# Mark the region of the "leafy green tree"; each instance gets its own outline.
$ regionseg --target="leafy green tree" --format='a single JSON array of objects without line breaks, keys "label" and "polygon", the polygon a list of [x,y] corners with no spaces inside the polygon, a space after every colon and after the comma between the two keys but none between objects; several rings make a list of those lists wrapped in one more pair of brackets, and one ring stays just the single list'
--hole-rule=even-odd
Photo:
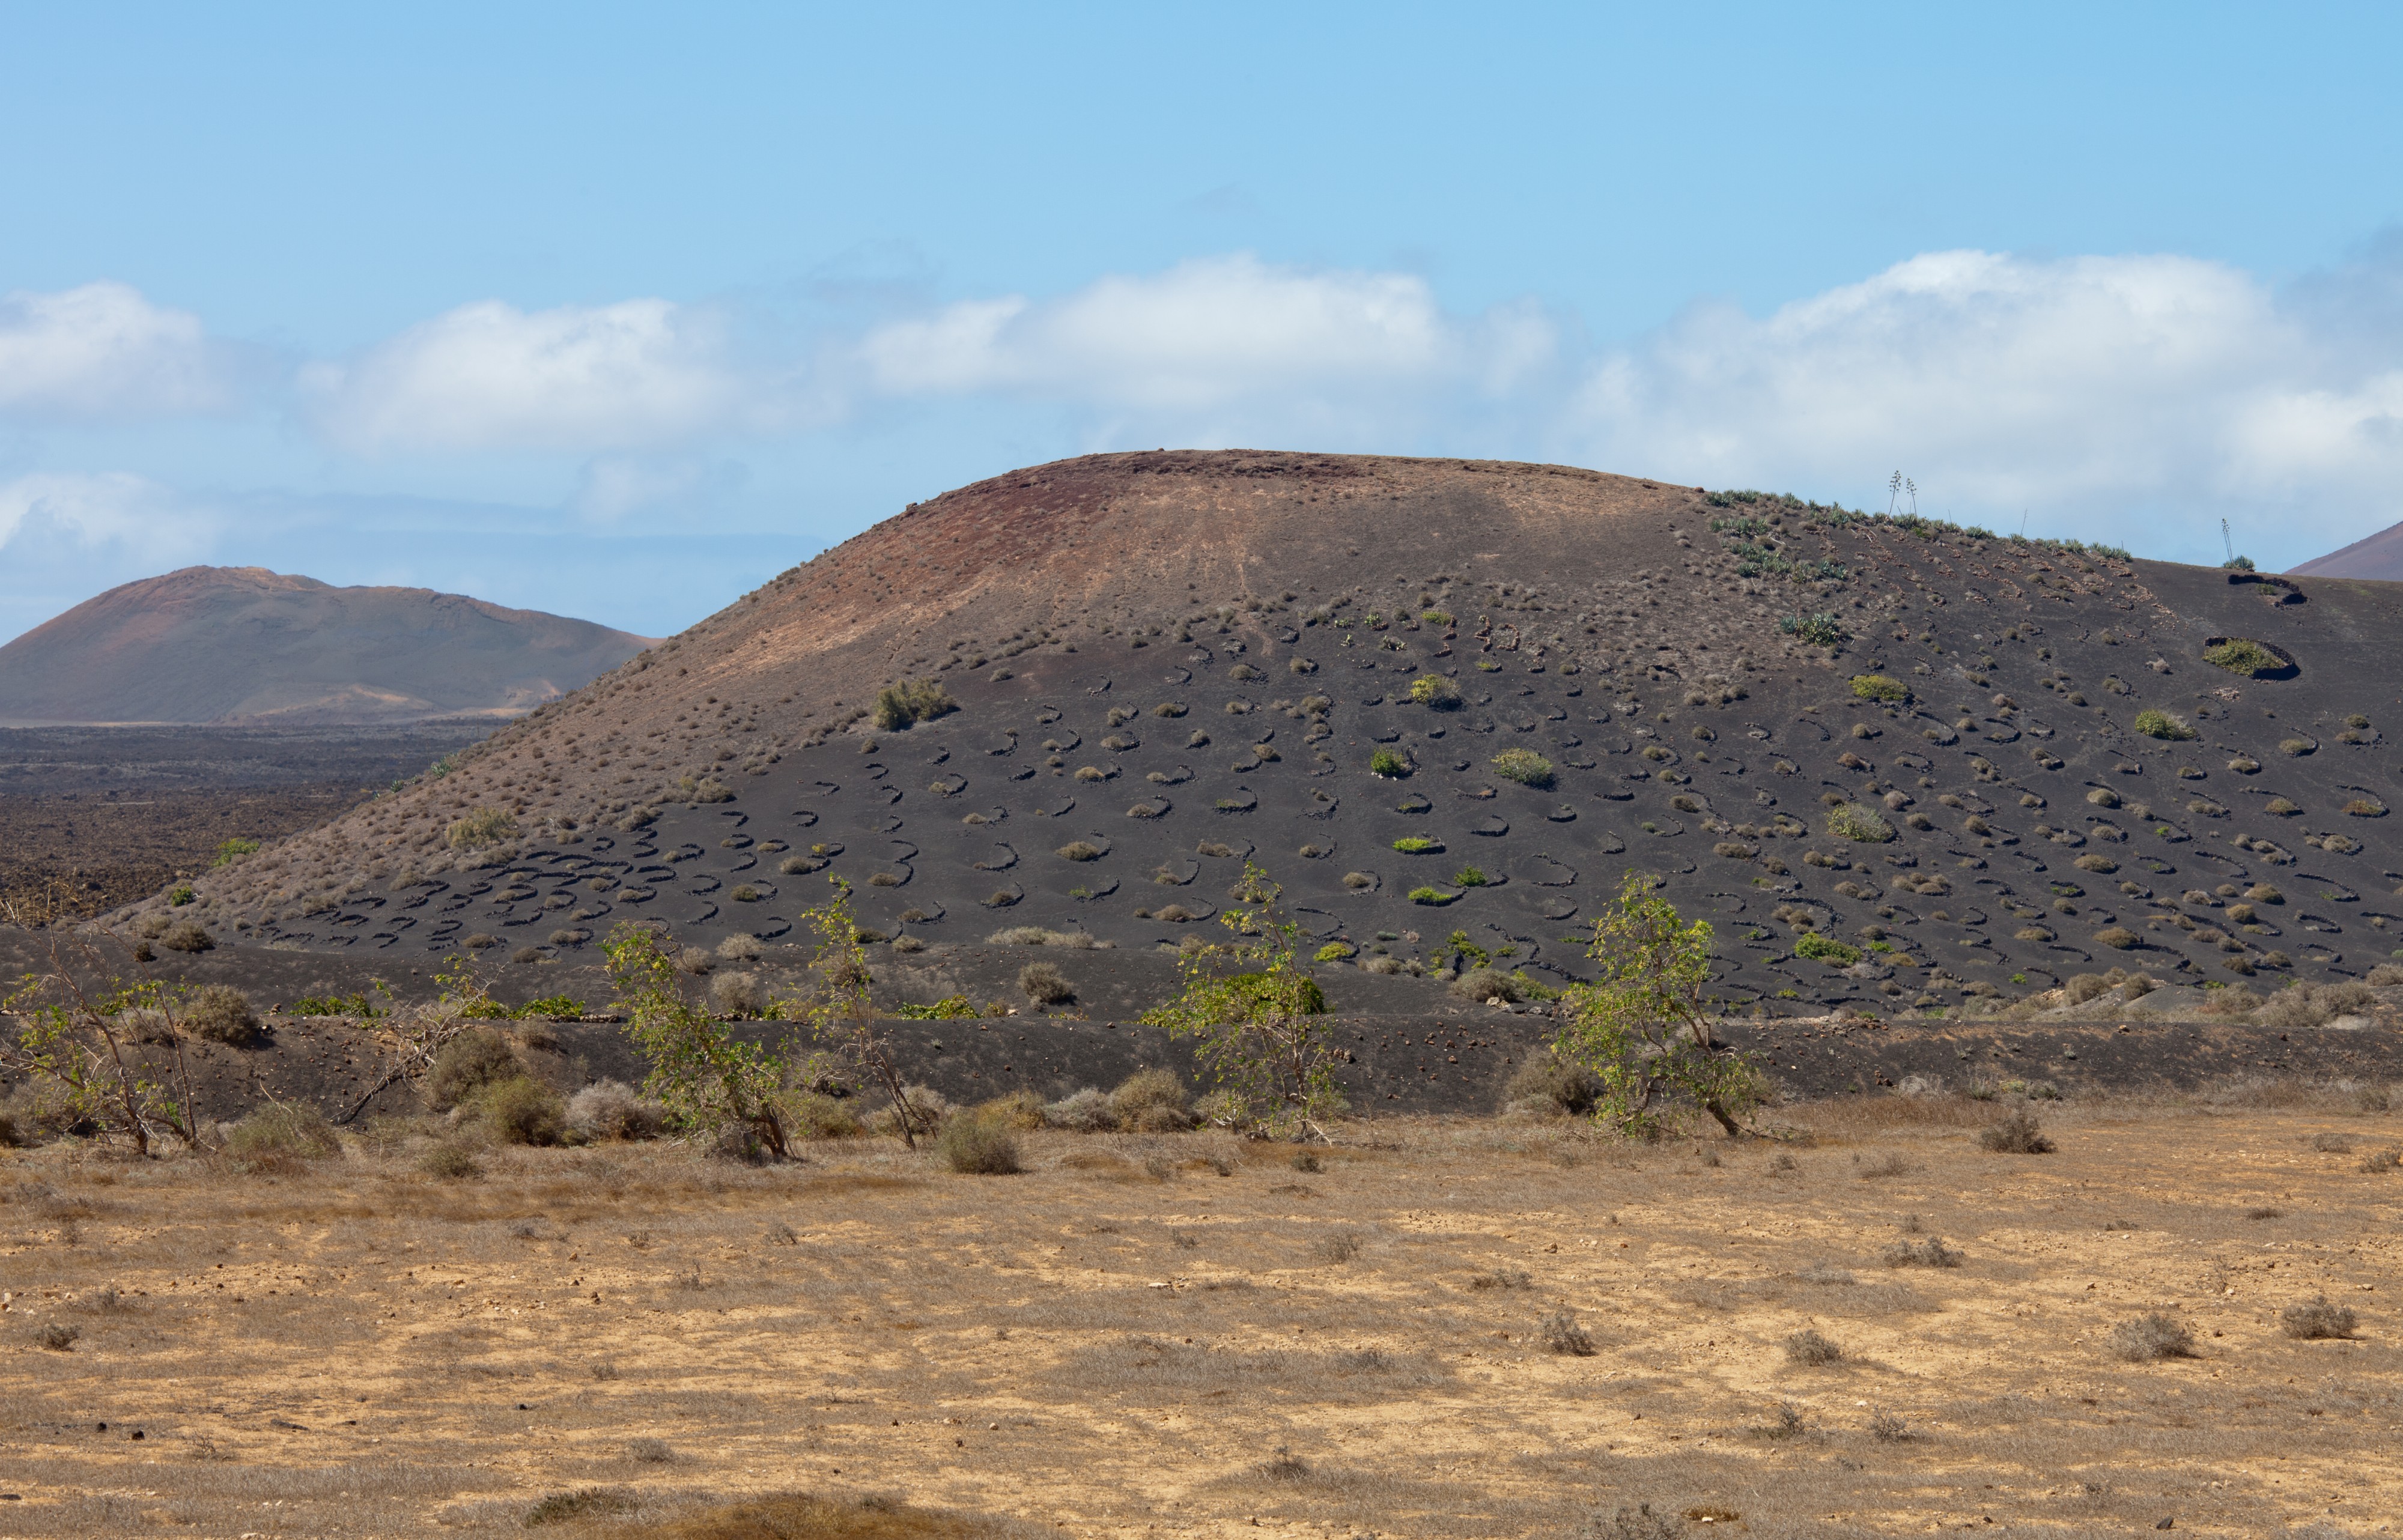
[{"label": "leafy green tree", "polygon": [[1340,1058],[1324,992],[1298,955],[1302,932],[1276,908],[1282,890],[1257,863],[1247,861],[1236,900],[1219,915],[1232,938],[1199,948],[1179,958],[1183,986],[1177,998],[1144,1015],[1143,1021],[1190,1042],[1237,1121],[1280,1138],[1298,1132],[1327,1141],[1324,1122],[1347,1105],[1333,1071]]},{"label": "leafy green tree", "polygon": [[[44,1085],[58,1110],[70,1119],[96,1125],[128,1138],[146,1158],[159,1135],[167,1134],[196,1149],[203,1142],[195,1085],[184,1050],[185,1034],[176,1023],[184,997],[170,994],[155,980],[126,985],[106,972],[104,960],[94,944],[81,938],[51,941],[49,970],[23,976],[14,991],[0,998],[0,1014],[17,1018],[13,1030],[0,1030],[0,1071]],[[146,1053],[131,1026],[136,1016],[164,1015],[169,1023],[165,1045]],[[0,902],[0,921],[23,923],[25,911]]]},{"label": "leafy green tree", "polygon": [[1612,909],[1596,918],[1589,956],[1601,966],[1600,979],[1563,992],[1554,1049],[1563,1060],[1590,1067],[1605,1086],[1592,1117],[1628,1134],[1647,1137],[1661,1131],[1666,1107],[1684,1102],[1710,1115],[1731,1137],[1743,1132],[1738,1120],[1760,1104],[1766,1088],[1749,1058],[1715,1041],[1703,995],[1710,978],[1712,928],[1706,921],[1684,922],[1672,903],[1654,895],[1651,879],[1631,871]]},{"label": "leafy green tree", "polygon": [[[851,907],[849,883],[838,877],[830,879],[833,891],[826,903],[804,911],[802,919],[818,936],[817,952],[809,972],[809,993],[798,1001],[779,1001],[777,1014],[804,1021],[814,1039],[853,1061],[862,1075],[885,1090],[907,1146],[916,1149],[916,1118],[888,1046],[877,1028],[879,1017],[871,1002],[872,978],[857,922]],[[974,1015],[974,1010],[949,1009],[944,1013]],[[807,1078],[819,1078],[813,1067]]]},{"label": "leafy green tree", "polygon": [[787,1068],[785,1048],[747,1043],[682,996],[674,964],[653,929],[634,923],[619,923],[604,942],[610,979],[630,1019],[629,1033],[652,1065],[643,1089],[664,1106],[672,1125],[690,1132],[715,1132],[734,1124],[746,1128],[779,1158],[787,1154],[786,1138],[774,1101]]}]

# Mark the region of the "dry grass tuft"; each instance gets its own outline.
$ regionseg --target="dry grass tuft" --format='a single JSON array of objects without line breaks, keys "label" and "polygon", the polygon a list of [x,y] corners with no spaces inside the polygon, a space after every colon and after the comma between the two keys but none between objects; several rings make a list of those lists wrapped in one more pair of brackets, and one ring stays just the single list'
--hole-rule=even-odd
[{"label": "dry grass tuft", "polygon": [[1784,1343],[1785,1355],[1788,1363],[1799,1367],[1822,1367],[1838,1362],[1844,1356],[1840,1346],[1813,1328],[1805,1328],[1790,1335]]}]

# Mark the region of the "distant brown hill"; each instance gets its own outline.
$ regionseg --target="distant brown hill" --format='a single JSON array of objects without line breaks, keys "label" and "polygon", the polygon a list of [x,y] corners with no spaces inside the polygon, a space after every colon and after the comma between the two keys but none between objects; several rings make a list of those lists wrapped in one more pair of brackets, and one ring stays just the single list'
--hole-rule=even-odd
[{"label": "distant brown hill", "polygon": [[2403,523],[2398,523],[2347,546],[2291,569],[2288,575],[2403,582]]},{"label": "distant brown hill", "polygon": [[581,687],[644,650],[647,640],[592,623],[418,588],[337,586],[262,569],[194,566],[112,589],[0,647],[0,724],[367,724],[463,715],[513,716]]}]

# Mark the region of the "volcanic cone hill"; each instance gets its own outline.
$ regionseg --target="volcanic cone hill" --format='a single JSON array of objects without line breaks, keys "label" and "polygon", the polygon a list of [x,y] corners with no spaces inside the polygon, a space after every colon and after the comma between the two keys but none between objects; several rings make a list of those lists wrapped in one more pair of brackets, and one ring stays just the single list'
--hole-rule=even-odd
[{"label": "volcanic cone hill", "polygon": [[[1249,857],[1281,881],[1338,1001],[1431,984],[1358,975],[1486,958],[1559,984],[1587,965],[1577,936],[1632,869],[1654,874],[1681,909],[1714,922],[1724,995],[1772,1010],[1957,1005],[2122,965],[2174,983],[2355,975],[2396,950],[2403,851],[2390,816],[2403,590],[2135,562],[2121,554],[1552,466],[1234,451],[1093,456],[1016,472],[916,505],[390,796],[201,881],[194,916],[219,937],[419,959],[467,945],[578,960],[619,920],[655,920],[688,943],[783,938],[835,875],[854,884],[863,925],[940,953],[1049,933],[1114,945],[1129,962],[1205,933]],[[923,680],[926,716],[876,719],[879,690]]]},{"label": "volcanic cone hill", "polygon": [[195,566],[112,589],[0,647],[0,724],[188,724],[312,726],[396,723],[456,715],[511,716],[577,687],[643,650],[647,640],[591,623],[427,590],[393,587],[338,587],[263,569]]}]

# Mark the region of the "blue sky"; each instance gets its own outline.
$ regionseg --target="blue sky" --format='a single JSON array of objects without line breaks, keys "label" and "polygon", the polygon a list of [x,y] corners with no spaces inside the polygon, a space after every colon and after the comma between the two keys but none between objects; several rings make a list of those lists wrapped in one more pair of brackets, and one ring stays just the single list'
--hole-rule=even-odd
[{"label": "blue sky", "polygon": [[0,639],[111,585],[191,561],[264,564],[340,582],[419,582],[664,634],[912,500],[1010,466],[1100,449],[1223,444],[1528,458],[1882,506],[1889,472],[1913,476],[1925,511],[2215,562],[2223,516],[2264,565],[2290,565],[2403,517],[2403,269],[2393,7],[650,7],[0,6],[9,88],[0,93]]}]

